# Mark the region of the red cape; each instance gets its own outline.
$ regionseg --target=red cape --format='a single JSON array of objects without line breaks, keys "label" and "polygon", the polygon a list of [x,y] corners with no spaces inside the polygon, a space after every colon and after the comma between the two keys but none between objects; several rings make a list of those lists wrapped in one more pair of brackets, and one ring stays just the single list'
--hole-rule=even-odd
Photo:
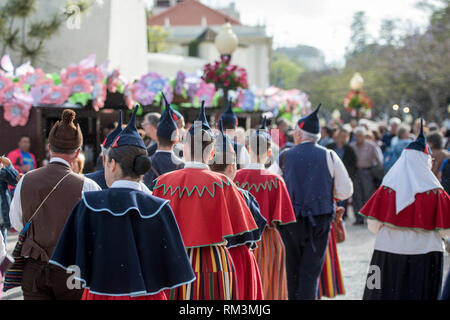
[{"label": "red cape", "polygon": [[157,179],[153,192],[154,196],[169,200],[180,230],[186,248],[206,246],[226,243],[226,237],[254,231],[257,226],[243,196],[231,180],[224,175],[204,169],[194,169],[188,168],[164,174]]},{"label": "red cape", "polygon": [[427,192],[416,194],[415,198],[415,202],[396,214],[396,210],[395,191],[382,185],[374,194],[360,211],[360,214],[370,219],[374,219],[380,222],[392,225],[400,228],[417,229],[429,231],[436,231],[444,229],[450,229],[450,197],[444,190],[440,189],[431,190]]},{"label": "red cape", "polygon": [[281,225],[291,223],[296,221],[295,213],[292,206],[290,197],[285,184],[283,178],[278,175],[274,174],[267,170],[257,170],[243,169],[238,171],[234,180],[237,185],[244,189],[249,191],[256,199],[260,207],[261,212],[266,219],[268,227],[274,227],[277,223]]}]

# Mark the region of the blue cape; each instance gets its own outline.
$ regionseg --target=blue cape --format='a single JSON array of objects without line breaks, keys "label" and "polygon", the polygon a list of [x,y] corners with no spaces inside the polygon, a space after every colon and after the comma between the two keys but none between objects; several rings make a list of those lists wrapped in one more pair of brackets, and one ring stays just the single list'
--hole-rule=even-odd
[{"label": "blue cape", "polygon": [[114,188],[101,191],[85,192],[82,198],[75,207],[65,226],[50,262],[67,270],[71,266],[78,266],[80,273],[76,278],[82,282],[83,287],[89,289],[91,293],[112,296],[130,296],[153,295],[167,289],[171,289],[192,282],[195,278],[179,229],[167,200],[160,199],[140,191],[123,188]]}]

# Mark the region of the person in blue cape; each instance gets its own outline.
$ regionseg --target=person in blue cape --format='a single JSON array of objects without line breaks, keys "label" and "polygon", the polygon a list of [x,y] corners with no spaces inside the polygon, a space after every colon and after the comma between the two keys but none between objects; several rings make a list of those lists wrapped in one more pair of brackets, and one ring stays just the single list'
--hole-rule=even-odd
[{"label": "person in blue cape", "polygon": [[158,148],[155,153],[151,156],[152,166],[150,170],[144,175],[143,182],[152,191],[155,183],[154,180],[163,174],[184,168],[184,161],[176,156],[174,152],[174,147],[180,139],[178,127],[176,121],[179,119],[180,115],[173,110],[163,93],[161,93],[165,102],[166,108],[161,116],[157,130]]},{"label": "person in blue cape", "polygon": [[220,117],[219,122],[221,119],[222,123],[223,129],[228,136],[228,138],[232,141],[234,150],[236,154],[237,158],[237,168],[238,170],[246,167],[250,162],[250,157],[248,152],[244,145],[237,143],[234,138],[236,129],[238,126],[238,118],[232,109],[233,105],[232,100],[230,99],[228,108]]},{"label": "person in blue cape", "polygon": [[195,278],[176,220],[168,201],[153,196],[142,191],[142,186],[139,182],[145,172],[149,171],[151,164],[145,145],[136,128],[136,106],[129,124],[114,140],[111,146],[105,153],[105,179],[109,189],[93,192],[85,192],[73,210],[65,226],[51,259],[50,263],[65,269],[78,271],[79,276],[74,278],[85,289],[81,300],[166,300],[165,291],[193,282]]}]

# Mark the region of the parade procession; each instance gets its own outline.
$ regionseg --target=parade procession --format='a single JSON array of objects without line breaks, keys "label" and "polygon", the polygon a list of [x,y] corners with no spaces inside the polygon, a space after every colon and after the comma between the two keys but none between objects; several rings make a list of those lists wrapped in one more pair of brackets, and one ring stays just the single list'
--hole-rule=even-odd
[{"label": "parade procession", "polygon": [[[340,50],[301,36],[288,40],[283,38],[283,24],[298,23],[307,12],[335,23],[333,34],[340,39],[338,22],[331,17],[339,11],[337,2],[321,0],[316,4],[285,0],[276,5],[269,1],[152,1],[136,0],[124,1],[8,0],[0,3],[0,310],[8,300],[163,300],[168,307],[177,300],[176,316],[212,317],[220,311],[198,301],[232,301],[245,304],[220,306],[221,315],[276,316],[276,301],[358,300],[369,301],[450,301],[450,54],[450,1],[444,0],[429,1],[420,8],[408,0],[408,10],[393,4],[392,15],[410,15],[419,29],[409,32],[394,20],[382,20],[379,39],[366,36],[381,9],[364,1],[342,11],[346,28],[351,27],[350,45]],[[249,11],[262,4],[253,14],[265,20],[265,25],[249,23]],[[271,10],[288,13],[285,21],[263,15]],[[328,38],[326,25],[313,38]]]}]

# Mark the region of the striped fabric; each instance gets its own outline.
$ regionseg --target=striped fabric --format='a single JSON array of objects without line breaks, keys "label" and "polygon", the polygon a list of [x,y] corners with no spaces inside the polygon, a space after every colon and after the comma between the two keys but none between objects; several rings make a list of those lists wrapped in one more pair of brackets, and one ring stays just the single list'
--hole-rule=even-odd
[{"label": "striped fabric", "polygon": [[195,281],[189,284],[181,286],[167,292],[166,294],[169,300],[237,300],[238,296],[237,282],[234,265],[231,257],[225,246],[207,246],[203,247],[188,248],[187,251],[196,279]]},{"label": "striped fabric", "polygon": [[26,236],[26,234],[30,225],[30,222],[28,222],[18,236],[18,240],[12,254],[14,261],[5,274],[4,284],[3,288],[3,292],[5,292],[16,287],[20,287],[21,286],[23,270],[24,270],[25,258],[21,256],[21,252]]},{"label": "striped fabric", "polygon": [[163,292],[153,295],[139,296],[135,297],[127,296],[112,296],[100,295],[92,293],[87,289],[85,289],[82,296],[81,300],[94,300],[98,301],[103,300],[167,300],[165,293]]},{"label": "striped fabric", "polygon": [[328,245],[326,250],[325,259],[323,267],[322,272],[319,278],[318,293],[318,299],[320,299],[324,296],[330,298],[334,298],[338,295],[345,295],[345,290],[343,280],[337,249],[335,238],[335,232],[332,225],[331,230],[329,234],[329,238]]},{"label": "striped fabric", "polygon": [[267,227],[263,233],[260,244],[258,242],[258,247],[254,252],[261,274],[261,278],[263,286],[264,296],[265,300],[288,300],[286,270],[286,257],[284,244],[280,235],[277,229]]}]

